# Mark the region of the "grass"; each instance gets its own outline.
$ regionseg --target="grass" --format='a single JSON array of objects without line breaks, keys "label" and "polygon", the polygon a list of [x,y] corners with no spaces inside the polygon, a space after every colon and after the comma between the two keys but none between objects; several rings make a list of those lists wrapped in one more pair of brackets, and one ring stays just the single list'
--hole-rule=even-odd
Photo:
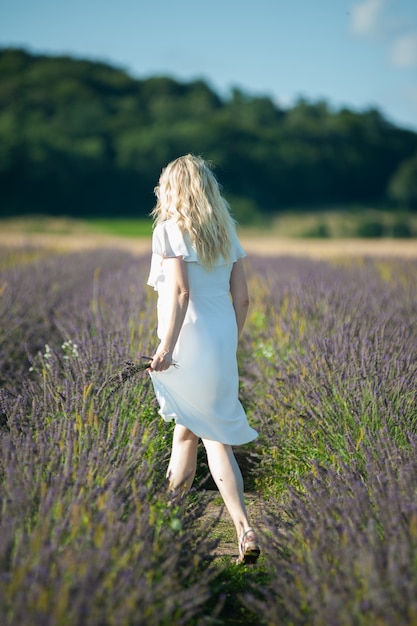
[{"label": "grass", "polygon": [[[237,567],[228,559],[223,557],[217,562],[218,574],[211,583],[212,598],[221,599],[221,607],[216,616],[217,624],[233,626],[262,626],[268,624],[260,615],[249,610],[241,600],[250,592],[256,595],[259,587],[267,587],[270,581],[271,574],[262,558],[255,566]],[[206,610],[210,614],[210,604]]]},{"label": "grass", "polygon": [[107,235],[125,237],[150,237],[152,232],[152,222],[150,218],[135,219],[111,218],[80,219],[61,217],[32,216],[24,216],[15,218],[7,218],[0,221],[1,229],[2,233],[37,234],[64,235],[98,235],[102,234]]},{"label": "grass", "polygon": [[93,232],[106,234],[111,236],[132,237],[151,237],[152,231],[152,223],[151,219],[92,219],[87,221],[87,225],[91,228]]}]

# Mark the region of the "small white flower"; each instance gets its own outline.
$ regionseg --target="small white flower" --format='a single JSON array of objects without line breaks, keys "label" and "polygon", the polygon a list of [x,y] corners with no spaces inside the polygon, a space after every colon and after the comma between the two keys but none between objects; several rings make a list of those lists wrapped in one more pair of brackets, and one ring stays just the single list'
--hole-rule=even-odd
[{"label": "small white flower", "polygon": [[61,347],[64,353],[64,360],[69,360],[72,358],[79,358],[78,345],[71,340],[68,340],[63,343]]}]

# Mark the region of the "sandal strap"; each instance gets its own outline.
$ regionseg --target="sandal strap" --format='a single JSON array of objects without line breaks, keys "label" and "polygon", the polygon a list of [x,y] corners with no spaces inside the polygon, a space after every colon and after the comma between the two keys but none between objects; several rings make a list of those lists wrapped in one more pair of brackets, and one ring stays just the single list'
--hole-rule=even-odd
[{"label": "sandal strap", "polygon": [[[239,553],[240,555],[236,563],[243,563],[247,564],[251,563],[255,563],[260,553],[260,549],[256,532],[251,526],[243,533],[240,539],[239,544]],[[255,534],[255,539],[251,540],[246,539],[247,535],[251,532]]]},{"label": "sandal strap", "polygon": [[[250,527],[243,533],[240,539],[239,544],[239,550],[241,554],[243,554],[245,546],[255,547],[257,548],[258,547],[258,543],[256,531],[251,527]],[[246,537],[250,532],[254,533],[256,539],[251,541],[247,540],[246,541]]]},{"label": "sandal strap", "polygon": [[248,533],[253,532],[256,536],[256,533],[254,529],[250,527],[242,534],[241,538],[240,540],[242,544],[247,534],[250,534]]}]

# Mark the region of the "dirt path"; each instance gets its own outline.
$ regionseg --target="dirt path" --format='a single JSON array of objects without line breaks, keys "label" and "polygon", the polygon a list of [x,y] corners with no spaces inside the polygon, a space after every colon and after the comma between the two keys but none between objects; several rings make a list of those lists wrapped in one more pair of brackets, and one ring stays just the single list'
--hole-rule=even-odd
[{"label": "dirt path", "polygon": [[[222,503],[218,492],[208,490],[207,497],[210,501],[207,505],[205,517],[213,522],[218,519],[216,530],[216,535],[220,540],[215,552],[215,557],[225,557],[235,561],[238,556],[238,546],[233,523],[227,511]],[[250,522],[257,531],[262,542],[262,534],[265,529],[265,524],[263,520],[264,512],[264,507],[261,499],[254,493],[245,492],[245,500]]]}]

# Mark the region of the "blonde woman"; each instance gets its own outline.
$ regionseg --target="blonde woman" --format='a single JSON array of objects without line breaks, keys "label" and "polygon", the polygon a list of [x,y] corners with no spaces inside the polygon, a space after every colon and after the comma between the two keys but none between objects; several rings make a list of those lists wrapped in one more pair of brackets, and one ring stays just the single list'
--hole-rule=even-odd
[{"label": "blonde woman", "polygon": [[244,499],[242,476],[231,446],[249,442],[257,437],[257,432],[249,426],[244,410],[238,398],[238,372],[236,356],[237,342],[245,321],[249,300],[242,259],[245,255],[236,235],[235,225],[213,172],[202,158],[190,154],[172,161],[163,171],[156,189],[157,202],[152,214],[155,221],[152,243],[152,261],[148,282],[158,293],[157,313],[159,345],[150,364],[150,373],[162,417],[167,421],[175,420],[172,451],[167,474],[171,490],[190,489],[196,471],[198,442],[201,437],[206,450],[210,470],[236,528],[239,547],[238,563],[255,563],[260,553],[258,539],[248,520]]}]

